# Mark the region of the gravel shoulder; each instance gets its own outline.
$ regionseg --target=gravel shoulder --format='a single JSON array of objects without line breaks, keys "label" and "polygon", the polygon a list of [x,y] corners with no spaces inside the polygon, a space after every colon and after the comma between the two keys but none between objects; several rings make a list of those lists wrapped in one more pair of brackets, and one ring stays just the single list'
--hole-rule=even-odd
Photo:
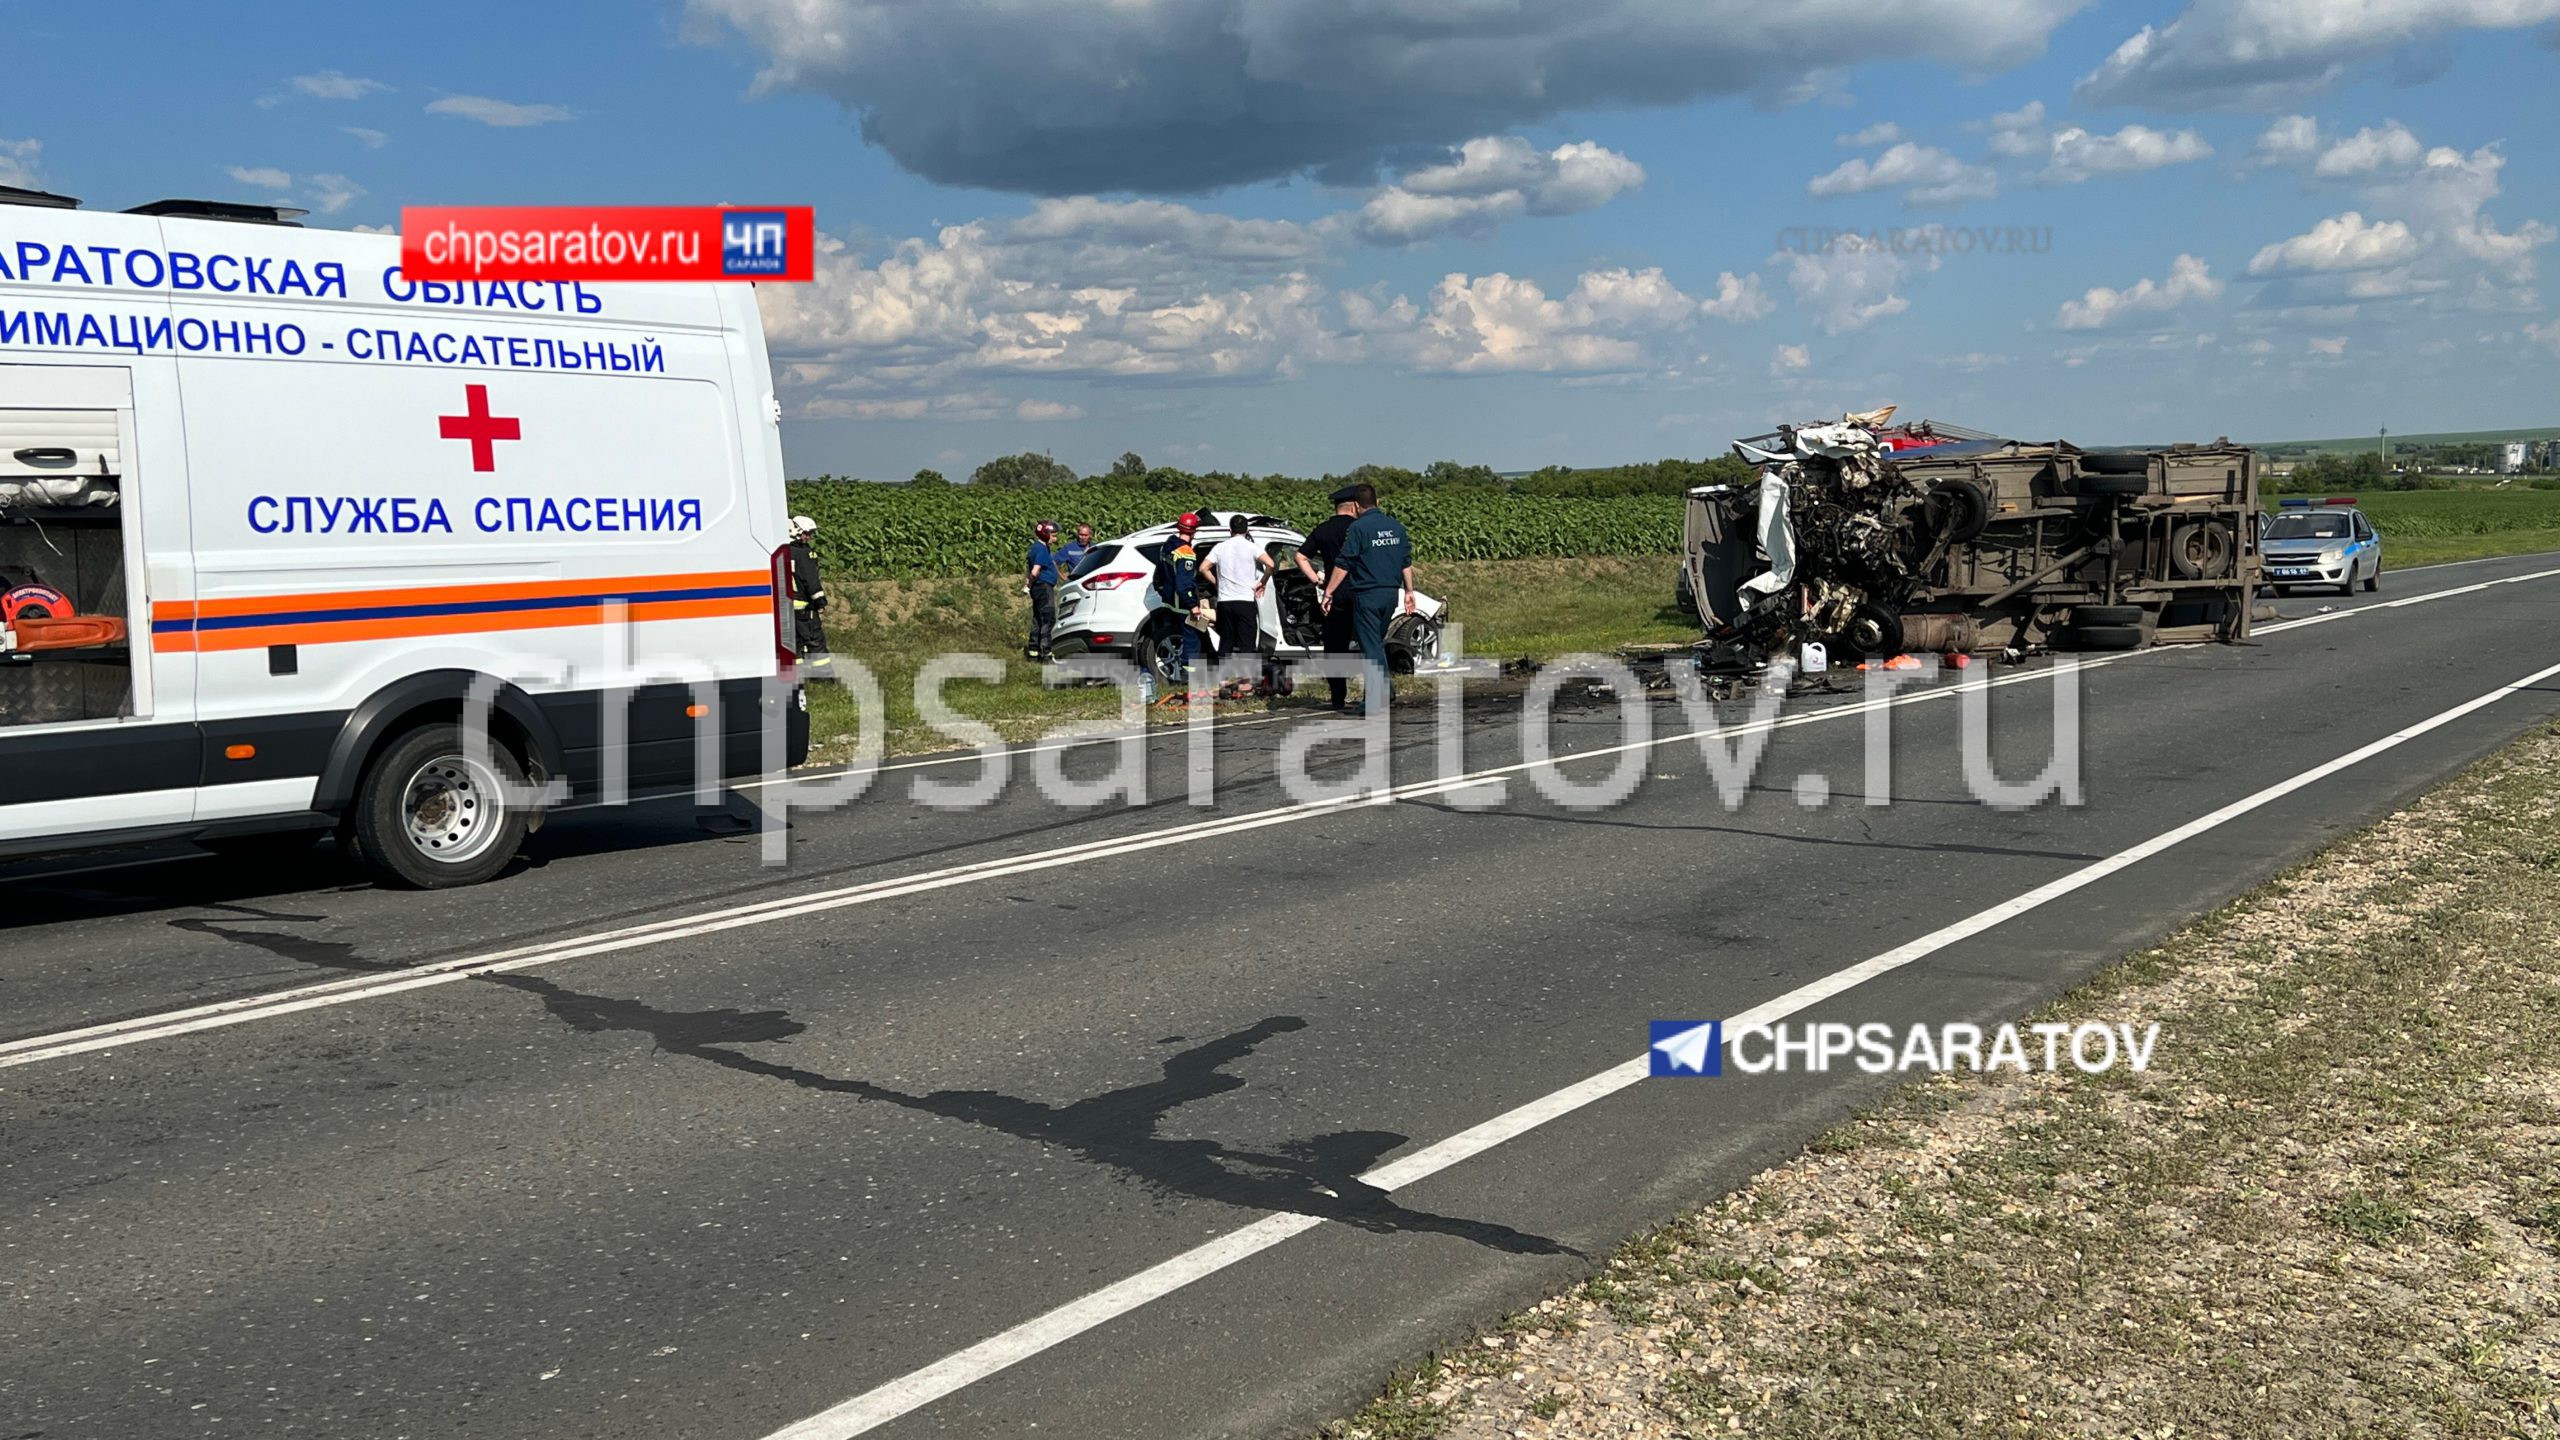
[{"label": "gravel shoulder", "polygon": [[2067,995],[2035,1020],[2160,1020],[2163,1031],[2147,1072],[1939,1076],[1911,1084],[1721,1200],[1623,1246],[1593,1279],[1403,1373],[1369,1408],[1324,1430],[1343,1440],[1526,1437],[1967,1435],[2560,1435],[2560,726],[2534,732],[2424,799]]}]

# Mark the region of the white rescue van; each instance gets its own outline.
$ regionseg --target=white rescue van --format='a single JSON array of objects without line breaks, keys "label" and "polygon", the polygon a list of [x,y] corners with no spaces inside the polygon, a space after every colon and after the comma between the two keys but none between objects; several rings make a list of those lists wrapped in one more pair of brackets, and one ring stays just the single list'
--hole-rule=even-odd
[{"label": "white rescue van", "polygon": [[[799,761],[807,746],[786,583],[787,509],[769,362],[752,288],[744,284],[409,283],[393,237],[300,229],[283,212],[176,201],[110,214],[31,192],[0,190],[0,769],[0,856],[185,837],[216,847],[287,849],[331,830],[385,878],[417,887],[473,883],[500,871],[550,799],[693,787],[706,760],[725,778]],[[471,743],[463,721],[485,713],[490,743]]]}]

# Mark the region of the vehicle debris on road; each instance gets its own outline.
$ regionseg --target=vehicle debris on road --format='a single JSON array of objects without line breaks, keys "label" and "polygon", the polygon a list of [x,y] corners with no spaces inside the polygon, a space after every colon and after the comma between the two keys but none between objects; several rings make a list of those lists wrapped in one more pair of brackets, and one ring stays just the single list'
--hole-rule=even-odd
[{"label": "vehicle debris on road", "polygon": [[1697,647],[1701,665],[1715,673],[1751,673],[1820,645],[1834,665],[1916,652],[2030,654],[2050,649],[2129,650],[2152,644],[2246,639],[2259,577],[2257,456],[2227,441],[2121,453],[2087,451],[2066,441],[2020,442],[1933,422],[1894,424],[1892,406],[1735,442],[1735,452],[1760,470],[1756,487],[1709,486],[1690,491],[1683,568],[1707,634]]}]

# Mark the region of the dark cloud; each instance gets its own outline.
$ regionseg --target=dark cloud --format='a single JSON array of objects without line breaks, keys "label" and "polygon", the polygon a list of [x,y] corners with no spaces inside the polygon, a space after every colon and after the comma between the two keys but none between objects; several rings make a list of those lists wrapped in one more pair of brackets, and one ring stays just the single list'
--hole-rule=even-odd
[{"label": "dark cloud", "polygon": [[1125,191],[1183,193],[1301,173],[1336,181],[1368,178],[1429,148],[1580,108],[1674,103],[1719,94],[1780,95],[1814,72],[1922,56],[1973,74],[2029,60],[2080,0],[1788,0],[1039,0],[689,0],[693,20],[734,29],[768,57],[760,85],[828,94],[858,115],[863,135],[911,171],[938,182],[1043,194]]}]

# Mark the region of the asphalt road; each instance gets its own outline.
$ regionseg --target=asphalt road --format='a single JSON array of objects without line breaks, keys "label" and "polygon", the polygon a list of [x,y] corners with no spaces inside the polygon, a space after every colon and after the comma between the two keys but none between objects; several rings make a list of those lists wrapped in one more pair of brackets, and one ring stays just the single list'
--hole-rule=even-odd
[{"label": "asphalt road", "polygon": [[[893,770],[850,807],[793,815],[788,868],[760,866],[754,790],[707,816],[682,803],[556,821],[525,868],[469,893],[379,893],[316,859],[283,875],[212,859],[54,863],[0,872],[0,1436],[714,1437],[755,1440],[909,1376],[877,1435],[1289,1436],[1358,1403],[1392,1366],[1588,1271],[1625,1235],[1774,1161],[1885,1082],[1855,1073],[1637,1082],[1389,1193],[1353,1178],[1639,1055],[1649,1018],[1727,1017],[1953,924],[1958,939],[1805,1009],[1800,1019],[1938,1021],[2012,1016],[2560,711],[2560,682],[2538,681],[2014,916],[1985,911],[2559,662],[2560,556],[2395,573],[2380,597],[2279,602],[2297,619],[2251,646],[2140,653],[2080,674],[2082,804],[2004,812],[1971,799],[1959,763],[1956,675],[1892,708],[1893,804],[1859,804],[1866,740],[1855,691],[1793,703],[1735,810],[1690,741],[1568,762],[1582,780],[1635,753],[1646,777],[1632,800],[1596,813],[1556,806],[1515,777],[1498,809],[1466,789],[1374,805],[1292,808],[1270,771],[1294,720],[1226,732],[1214,808],[1183,803],[1176,737],[1150,743],[1152,805],[1061,811],[1018,782],[992,807],[953,813],[912,804],[905,784],[958,766]],[[1989,695],[2000,767],[2016,779],[2053,753],[2052,677],[2022,669]],[[1276,1216],[1320,1220],[1135,1307],[1087,1297]],[[1517,702],[1485,699],[1463,711],[1467,771],[1518,762]],[[1076,1317],[1010,1365],[931,1366],[1060,1307]],[[1584,698],[1559,712],[1559,751],[1623,746],[1617,708]],[[1431,775],[1429,715],[1398,717],[1395,781]],[[1843,795],[1805,808],[1797,778],[1818,773]],[[1657,702],[1656,740],[1691,726]]]}]

